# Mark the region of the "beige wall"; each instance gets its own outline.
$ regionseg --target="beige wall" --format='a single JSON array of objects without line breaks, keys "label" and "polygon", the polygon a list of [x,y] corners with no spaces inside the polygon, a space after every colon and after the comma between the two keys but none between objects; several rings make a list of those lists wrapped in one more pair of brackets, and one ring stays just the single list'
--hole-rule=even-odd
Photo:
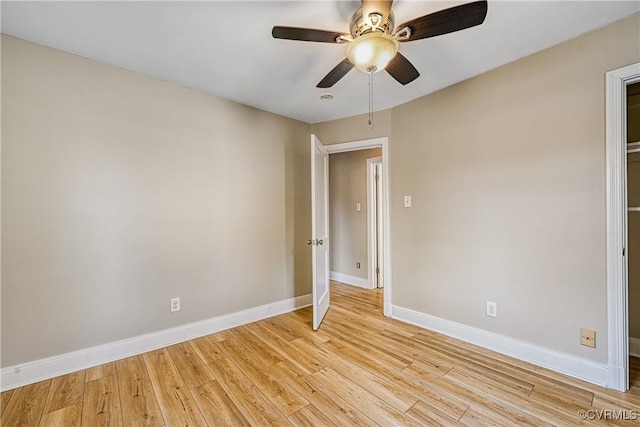
[{"label": "beige wall", "polygon": [[[640,61],[639,14],[391,110],[390,125],[390,183],[393,304],[603,363],[607,360],[605,222],[605,72]],[[355,118],[313,125],[322,139],[341,141],[368,138],[364,131],[360,136],[346,129]],[[579,329],[583,327],[597,330],[597,348],[593,349],[579,345]],[[487,299],[498,303],[498,318],[489,318],[484,313]],[[412,194],[413,208],[402,208],[402,196]]]},{"label": "beige wall", "polygon": [[[331,246],[330,255],[330,271],[363,279],[368,279],[369,268],[367,246],[367,219],[368,215],[367,188],[367,159],[381,156],[381,148],[331,154],[329,164],[330,235]],[[355,210],[357,202],[362,206],[360,211]],[[356,267],[356,262],[360,262],[360,268]]]},{"label": "beige wall", "polygon": [[373,126],[368,125],[368,114],[354,116],[339,120],[334,121],[317,123],[312,125],[312,132],[317,135],[324,145],[357,141],[382,137],[391,137],[391,110],[386,110],[373,113]]},{"label": "beige wall", "polygon": [[[2,36],[2,367],[8,366],[159,330],[310,293],[309,250],[305,244],[309,231],[309,125],[10,37]],[[173,314],[168,311],[171,297],[182,297],[182,311]]]}]

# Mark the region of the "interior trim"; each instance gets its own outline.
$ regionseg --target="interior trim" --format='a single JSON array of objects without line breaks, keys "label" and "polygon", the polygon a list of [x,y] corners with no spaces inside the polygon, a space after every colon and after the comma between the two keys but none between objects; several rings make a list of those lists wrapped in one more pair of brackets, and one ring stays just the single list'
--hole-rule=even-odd
[{"label": "interior trim", "polygon": [[328,274],[330,275],[330,280],[332,280],[349,285],[355,286],[366,289],[373,289],[371,281],[367,279],[359,277],[341,273],[332,271]]}]

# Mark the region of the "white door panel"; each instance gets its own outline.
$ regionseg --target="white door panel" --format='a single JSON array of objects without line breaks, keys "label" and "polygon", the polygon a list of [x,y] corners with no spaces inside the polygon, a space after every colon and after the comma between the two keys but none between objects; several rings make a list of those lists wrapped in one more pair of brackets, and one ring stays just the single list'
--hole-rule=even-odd
[{"label": "white door panel", "polygon": [[315,135],[311,135],[311,162],[312,184],[312,237],[310,243],[312,247],[312,258],[313,280],[312,290],[313,296],[313,329],[317,330],[329,307],[330,302],[329,273],[329,258],[328,193],[328,165],[329,159],[328,152]]}]

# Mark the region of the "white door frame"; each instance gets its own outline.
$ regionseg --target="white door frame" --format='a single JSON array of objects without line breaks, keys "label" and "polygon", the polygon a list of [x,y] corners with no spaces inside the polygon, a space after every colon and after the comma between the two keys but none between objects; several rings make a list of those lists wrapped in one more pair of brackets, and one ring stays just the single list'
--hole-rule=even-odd
[{"label": "white door frame", "polygon": [[[382,166],[382,156],[367,159],[367,205],[368,209],[367,222],[367,246],[369,269],[369,281],[372,289],[380,287],[380,283],[384,283],[383,277],[380,278],[376,270],[379,268],[382,275],[384,271],[383,268],[384,264],[382,259],[378,265],[378,252],[382,250],[384,231],[379,223],[377,214],[378,204],[382,205],[382,196],[377,191],[376,179],[377,171],[377,165]],[[382,176],[379,176],[380,181],[382,184]]]},{"label": "white door frame", "polygon": [[628,305],[627,260],[626,254],[627,242],[627,209],[626,190],[627,180],[626,169],[627,163],[626,142],[626,86],[640,81],[640,62],[606,73],[606,128],[607,204],[607,291],[608,325],[608,352],[607,387],[626,392],[629,387],[629,360]]},{"label": "white door frame", "polygon": [[389,167],[388,140],[387,136],[378,138],[335,144],[325,146],[329,154],[353,151],[374,148],[381,148],[382,152],[382,176],[383,186],[382,190],[383,206],[383,233],[384,237],[383,246],[383,264],[385,267],[383,270],[383,284],[384,282],[383,295],[384,302],[383,311],[384,315],[388,317],[391,316],[392,299],[391,296],[392,283],[391,278],[391,249],[390,218]]}]

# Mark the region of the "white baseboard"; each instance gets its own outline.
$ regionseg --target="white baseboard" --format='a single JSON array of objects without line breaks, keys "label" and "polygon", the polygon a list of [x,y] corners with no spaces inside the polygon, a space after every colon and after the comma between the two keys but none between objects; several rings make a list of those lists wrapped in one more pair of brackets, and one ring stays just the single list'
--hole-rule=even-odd
[{"label": "white baseboard", "polygon": [[629,354],[635,357],[639,357],[640,359],[640,339],[631,337],[629,339]]},{"label": "white baseboard", "polygon": [[299,309],[311,305],[313,297],[309,294],[248,309],[152,333],[97,346],[5,368],[0,371],[0,390],[4,391],[118,360],[221,331]]},{"label": "white baseboard", "polygon": [[601,386],[606,387],[608,372],[607,365],[594,362],[572,355],[539,346],[526,342],[447,320],[398,306],[392,306],[392,317],[396,319],[459,339],[499,353],[503,354],[564,374]]},{"label": "white baseboard", "polygon": [[367,279],[331,271],[330,274],[330,280],[337,281],[346,284],[356,286],[367,289],[373,289],[373,288],[369,280]]}]

